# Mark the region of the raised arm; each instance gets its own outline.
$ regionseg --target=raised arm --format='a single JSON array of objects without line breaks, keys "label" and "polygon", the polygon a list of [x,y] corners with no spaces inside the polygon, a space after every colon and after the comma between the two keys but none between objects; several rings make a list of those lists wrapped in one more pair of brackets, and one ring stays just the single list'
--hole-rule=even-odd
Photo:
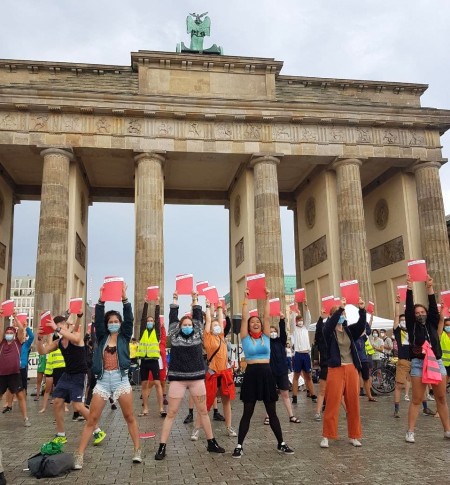
[{"label": "raised arm", "polygon": [[76,315],[75,323],[73,331],[76,332],[81,332],[81,333],[84,337],[85,332],[84,331],[84,327],[82,317],[83,317],[83,313],[82,312],[77,314]]},{"label": "raised arm", "polygon": [[412,281],[408,274],[407,281],[407,285],[405,313],[405,320],[408,332],[413,331],[415,320],[414,303],[412,285]]},{"label": "raised arm", "polygon": [[179,307],[178,302],[178,296],[177,292],[173,292],[173,302],[170,306],[169,316],[169,320],[168,335],[172,335],[176,333],[178,330],[178,325],[179,321],[178,316]]},{"label": "raised arm", "polygon": [[207,300],[206,300],[205,319],[205,325],[204,329],[205,333],[211,333],[211,306],[209,301]]},{"label": "raised arm", "polygon": [[440,316],[437,333],[438,333],[439,338],[440,338],[443,332],[445,323],[445,317],[444,312],[445,314],[445,309],[443,301],[441,299]]},{"label": "raised arm", "polygon": [[359,312],[359,319],[355,324],[349,325],[349,329],[351,333],[354,340],[358,339],[364,332],[366,327],[367,318],[367,314],[365,308],[365,303],[360,297],[358,302]]},{"label": "raised arm", "polygon": [[58,349],[58,340],[53,341],[49,341],[44,347],[43,340],[43,332],[41,328],[38,332],[37,345],[37,350],[40,355],[48,354]]},{"label": "raised arm", "polygon": [[249,290],[250,289],[246,288],[244,294],[244,299],[242,305],[242,318],[240,332],[240,336],[241,340],[248,335],[248,325],[247,323],[249,318],[248,301]]},{"label": "raised arm", "polygon": [[341,298],[341,302],[339,307],[333,314],[330,318],[329,317],[325,323],[324,321],[323,330],[324,336],[327,340],[331,334],[335,329],[341,315],[345,309],[346,302],[346,298]]},{"label": "raised arm", "polygon": [[439,313],[437,305],[436,298],[433,287],[433,281],[431,277],[427,275],[426,287],[428,296],[429,303],[428,308],[428,313],[427,320],[429,324],[437,328],[439,323]]},{"label": "raised arm", "polygon": [[223,309],[224,314],[226,322],[224,330],[224,336],[226,337],[229,333],[231,329],[232,324],[230,319],[227,313],[226,306]]},{"label": "raised arm", "polygon": [[394,319],[393,324],[393,330],[394,330],[399,326],[400,306],[400,295],[401,294],[397,293],[395,301]]},{"label": "raised arm", "polygon": [[267,288],[265,289],[266,293],[266,297],[264,307],[263,331],[263,332],[266,336],[270,337],[270,300],[269,302],[270,296],[270,292]]},{"label": "raised arm", "polygon": [[287,342],[287,338],[286,325],[285,317],[283,313],[280,313],[279,330],[279,334],[280,340],[283,346],[285,347]]},{"label": "raised arm", "polygon": [[161,332],[160,313],[160,307],[159,296],[156,300],[155,309],[154,319],[155,321],[155,329],[157,337],[158,343],[161,339]]},{"label": "raised arm", "polygon": [[148,314],[148,303],[147,299],[145,299],[142,312],[140,324],[140,337],[142,337],[143,333],[146,329],[146,326]]},{"label": "raised arm", "polygon": [[307,329],[309,329],[309,325],[311,324],[311,314],[308,305],[307,301],[305,298],[304,305],[304,309],[305,307],[304,314],[304,327]]},{"label": "raised arm", "polygon": [[197,323],[202,329],[203,325],[203,320],[202,309],[201,305],[198,304],[198,294],[195,290],[192,293],[192,318],[193,324]]},{"label": "raised arm", "polygon": [[0,341],[3,340],[4,334],[4,323],[3,310],[1,306],[0,307]]},{"label": "raised arm", "polygon": [[220,325],[223,329],[223,318],[224,320],[223,313],[223,308],[221,303],[220,300],[217,309],[217,317]]}]

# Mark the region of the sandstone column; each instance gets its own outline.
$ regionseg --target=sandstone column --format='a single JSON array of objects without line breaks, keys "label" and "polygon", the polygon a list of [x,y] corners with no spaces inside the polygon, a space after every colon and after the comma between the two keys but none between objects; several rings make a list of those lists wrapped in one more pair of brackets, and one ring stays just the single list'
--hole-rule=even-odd
[{"label": "sandstone column", "polygon": [[342,280],[358,279],[361,297],[367,302],[372,296],[372,289],[366,233],[360,172],[361,161],[357,159],[347,159],[334,161],[332,168],[336,171],[337,183],[337,201],[341,270]]},{"label": "sandstone column", "polygon": [[[134,331],[135,337],[139,337],[140,320],[147,286],[160,286],[160,296],[161,314],[164,313],[163,287],[164,265],[163,240],[164,183],[163,169],[164,157],[157,153],[147,152],[135,156],[136,167],[135,172],[135,208],[136,230],[135,279],[135,299],[133,308],[135,318]],[[149,314],[154,314],[154,304],[149,304]]]},{"label": "sandstone column", "polygon": [[36,275],[35,306],[35,326],[39,324],[39,313],[44,310],[51,310],[54,316],[67,310],[68,304],[67,286],[68,270],[68,240],[69,218],[69,165],[73,158],[73,154],[66,150],[55,148],[49,148],[40,152],[44,159],[42,182]]},{"label": "sandstone column", "polygon": [[265,273],[267,286],[271,293],[272,298],[279,297],[284,310],[284,281],[280,213],[277,171],[277,166],[280,162],[279,158],[268,155],[261,155],[252,159],[250,164],[254,169],[254,196],[255,218],[255,257],[257,273]]},{"label": "sandstone column", "polygon": [[427,263],[427,268],[430,275],[434,280],[436,295],[439,291],[450,289],[450,259],[449,246],[441,186],[439,175],[440,162],[423,162],[418,164],[414,168],[417,194],[420,232],[421,232],[421,242],[423,257]]}]

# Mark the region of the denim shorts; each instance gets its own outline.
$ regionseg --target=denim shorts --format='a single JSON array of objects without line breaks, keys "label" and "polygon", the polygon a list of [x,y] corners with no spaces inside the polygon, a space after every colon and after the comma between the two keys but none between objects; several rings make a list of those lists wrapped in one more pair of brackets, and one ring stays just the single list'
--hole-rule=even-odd
[{"label": "denim shorts", "polygon": [[[411,371],[410,373],[411,377],[422,377],[423,367],[424,360],[422,359],[413,358],[411,361]],[[446,370],[443,364],[442,359],[438,359],[437,362],[439,366],[440,372],[442,376],[446,376],[447,375]]]},{"label": "denim shorts", "polygon": [[111,396],[114,401],[116,401],[123,395],[132,392],[132,389],[127,376],[128,375],[122,376],[120,370],[115,370],[109,371],[105,370],[101,378],[102,379],[98,379],[92,394],[100,395],[106,402]]}]

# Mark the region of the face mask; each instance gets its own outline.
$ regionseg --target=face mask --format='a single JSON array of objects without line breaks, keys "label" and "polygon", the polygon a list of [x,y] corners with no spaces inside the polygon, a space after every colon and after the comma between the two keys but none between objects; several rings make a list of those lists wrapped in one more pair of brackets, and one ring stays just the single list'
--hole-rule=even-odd
[{"label": "face mask", "polygon": [[154,326],[153,322],[147,322],[147,328],[148,330],[152,330]]},{"label": "face mask", "polygon": [[445,326],[444,328],[445,332],[449,333],[450,331],[450,326]]},{"label": "face mask", "polygon": [[115,323],[110,323],[112,324],[108,324],[108,328],[110,333],[117,333],[119,331],[120,325],[121,324]]},{"label": "face mask", "polygon": [[193,331],[193,327],[189,326],[186,326],[181,328],[182,333],[187,336],[191,334]]},{"label": "face mask", "polygon": [[278,336],[277,332],[271,332],[270,334],[270,338],[272,339],[276,339]]},{"label": "face mask", "polygon": [[399,324],[401,328],[406,328],[406,324],[405,320],[400,320]]},{"label": "face mask", "polygon": [[221,329],[220,325],[216,325],[213,327],[213,331],[214,335],[218,335],[222,333],[222,327]]},{"label": "face mask", "polygon": [[416,317],[416,321],[421,324],[424,325],[426,323],[427,315],[419,315],[417,316]]},{"label": "face mask", "polygon": [[345,316],[341,315],[339,318],[338,323],[340,325],[342,325],[343,324],[345,320]]},{"label": "face mask", "polygon": [[299,321],[296,323],[297,327],[301,327],[300,328],[304,326],[304,322],[303,321]]},{"label": "face mask", "polygon": [[374,333],[371,335],[375,338],[378,338],[378,333]]},{"label": "face mask", "polygon": [[13,334],[5,334],[5,337],[6,341],[13,341],[15,337]]}]

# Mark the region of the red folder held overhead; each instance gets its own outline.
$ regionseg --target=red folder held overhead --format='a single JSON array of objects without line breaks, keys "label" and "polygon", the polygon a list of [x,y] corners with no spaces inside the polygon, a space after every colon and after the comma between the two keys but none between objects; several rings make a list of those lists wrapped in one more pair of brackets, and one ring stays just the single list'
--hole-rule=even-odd
[{"label": "red folder held overhead", "polygon": [[203,296],[211,303],[215,305],[219,302],[219,296],[217,290],[215,286],[210,286],[203,289]]},{"label": "red folder held overhead", "polygon": [[42,330],[44,335],[48,335],[52,333],[53,333],[53,328],[47,325],[47,324],[51,322],[52,320],[51,312],[50,311],[46,311],[46,312],[41,313],[40,320],[40,327]]},{"label": "red folder held overhead", "polygon": [[83,300],[82,298],[71,298],[69,302],[69,312],[72,314],[79,314],[82,312]]},{"label": "red folder held overhead", "polygon": [[222,307],[222,309],[226,309],[226,303],[225,298],[219,298],[219,303]]},{"label": "red folder held overhead", "polygon": [[196,283],[196,290],[199,296],[202,296],[203,294],[203,289],[208,287],[209,285],[208,281],[202,281]]},{"label": "red folder held overhead", "polygon": [[323,310],[324,308],[325,313],[329,314],[330,311],[333,306],[335,306],[334,295],[329,295],[331,296],[322,297],[321,301],[322,305]]},{"label": "red folder held overhead", "polygon": [[102,301],[121,301],[122,297],[122,292],[124,283],[124,279],[121,277],[116,277],[105,277],[103,284]]},{"label": "red folder held overhead", "polygon": [[294,292],[294,301],[298,303],[302,303],[305,301],[306,297],[305,290],[304,288],[299,288],[301,289],[295,289]]},{"label": "red folder held overhead", "polygon": [[426,264],[425,260],[408,260],[408,272],[410,277],[413,282],[426,281],[427,279],[427,271]]},{"label": "red folder held overhead", "polygon": [[179,296],[180,295],[191,295],[193,290],[193,275],[191,274],[185,274],[181,275],[177,275],[176,278],[176,290]]},{"label": "red folder held overhead", "polygon": [[28,314],[26,313],[20,313],[16,315],[16,317],[21,324],[26,324],[28,319]]},{"label": "red folder held overhead", "polygon": [[160,315],[159,318],[161,327],[162,326],[164,326],[164,315]]},{"label": "red folder held overhead", "polygon": [[281,307],[280,300],[279,298],[269,299],[270,308],[270,312],[269,315],[272,316],[280,316],[281,311]]},{"label": "red folder held overhead", "polygon": [[146,292],[146,297],[147,301],[156,301],[159,297],[159,286],[148,286]]},{"label": "red folder held overhead", "polygon": [[367,312],[372,314],[374,311],[374,302],[370,301],[369,301],[367,306],[366,309]]},{"label": "red folder held overhead", "polygon": [[247,281],[247,286],[249,289],[249,294],[248,298],[251,299],[256,299],[256,300],[260,299],[265,300],[266,298],[266,294],[265,290],[266,286],[265,275],[264,273],[261,274],[247,275],[246,279]]},{"label": "red folder held overhead", "polygon": [[258,316],[258,310],[256,309],[252,309],[254,310],[250,310],[249,313],[249,317]]},{"label": "red folder held overhead", "polygon": [[290,312],[297,313],[298,313],[299,309],[297,303],[294,303],[290,304],[289,308]]},{"label": "red folder held overhead", "polygon": [[14,311],[14,301],[12,300],[7,300],[3,302],[2,301],[1,305],[3,312],[3,317],[9,317],[13,315]]},{"label": "red folder held overhead", "polygon": [[346,304],[352,304],[357,305],[359,302],[359,285],[357,280],[350,280],[348,281],[344,281],[340,282],[340,286],[341,292],[342,297],[346,299]]},{"label": "red folder held overhead", "polygon": [[400,296],[400,300],[401,302],[405,302],[406,301],[406,297],[407,285],[401,285],[397,286],[397,292]]},{"label": "red folder held overhead", "polygon": [[334,297],[334,306],[335,306],[339,307],[341,303],[341,298],[338,297]]},{"label": "red folder held overhead", "polygon": [[450,307],[450,290],[444,290],[446,291],[441,291],[441,297],[445,307]]}]

